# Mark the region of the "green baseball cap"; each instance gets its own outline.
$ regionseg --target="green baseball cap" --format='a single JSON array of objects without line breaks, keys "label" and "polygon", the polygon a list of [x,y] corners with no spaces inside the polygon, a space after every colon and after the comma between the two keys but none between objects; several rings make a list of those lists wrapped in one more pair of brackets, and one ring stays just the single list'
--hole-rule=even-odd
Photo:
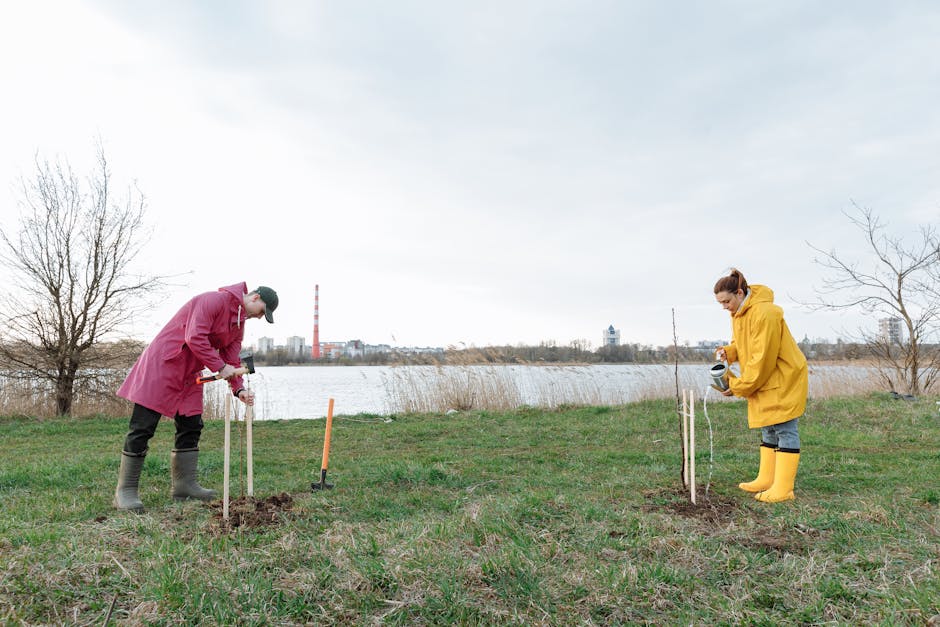
[{"label": "green baseball cap", "polygon": [[273,311],[277,308],[279,301],[277,294],[271,287],[261,286],[254,290],[265,304],[265,311],[264,316],[268,323],[273,323]]}]

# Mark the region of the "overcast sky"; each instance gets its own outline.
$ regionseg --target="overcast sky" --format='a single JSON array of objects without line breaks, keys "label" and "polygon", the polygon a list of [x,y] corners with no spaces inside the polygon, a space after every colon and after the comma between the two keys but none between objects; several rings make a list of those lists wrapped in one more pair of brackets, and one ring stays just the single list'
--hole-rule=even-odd
[{"label": "overcast sky", "polygon": [[5,229],[15,224],[18,178],[34,172],[34,156],[67,160],[79,173],[89,173],[100,136],[119,191],[135,180],[147,198],[152,234],[142,263],[153,272],[182,275],[149,317],[137,319],[133,333],[147,341],[190,295],[240,281],[276,288],[281,299],[274,326],[251,320],[245,338],[312,336],[314,284],[320,284],[321,340],[359,339],[371,344],[434,346],[590,341],[595,347],[608,324],[621,329],[623,342],[671,344],[673,308],[680,343],[729,337],[729,318],[714,301],[712,285],[732,264],[751,281],[772,287],[796,337],[836,337],[871,321],[810,311],[793,301],[809,299],[822,278],[807,242],[847,255],[864,254],[864,241],[843,214],[855,202],[888,220],[890,233],[907,237],[940,217],[940,8],[936,2],[586,1],[217,1],[34,0],[4,3],[0,13],[0,205]]}]

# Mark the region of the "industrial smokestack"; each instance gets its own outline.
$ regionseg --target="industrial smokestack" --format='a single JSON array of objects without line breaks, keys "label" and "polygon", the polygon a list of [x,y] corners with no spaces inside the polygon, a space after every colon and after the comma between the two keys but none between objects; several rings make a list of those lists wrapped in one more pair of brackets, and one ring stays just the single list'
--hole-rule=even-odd
[{"label": "industrial smokestack", "polygon": [[320,350],[319,333],[319,287],[317,283],[315,286],[315,298],[314,319],[313,336],[311,356],[313,360],[319,360],[321,356]]}]

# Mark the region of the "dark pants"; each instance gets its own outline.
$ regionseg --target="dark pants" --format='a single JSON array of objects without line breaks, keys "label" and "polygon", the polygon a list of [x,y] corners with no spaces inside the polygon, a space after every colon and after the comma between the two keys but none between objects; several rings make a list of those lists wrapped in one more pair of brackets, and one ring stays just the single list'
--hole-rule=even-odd
[{"label": "dark pants", "polygon": [[[135,403],[133,410],[123,450],[130,455],[141,456],[146,454],[149,440],[153,437],[162,414]],[[198,445],[203,425],[202,415],[184,416],[177,414],[174,418],[176,427],[175,444],[175,450],[198,450]]]}]

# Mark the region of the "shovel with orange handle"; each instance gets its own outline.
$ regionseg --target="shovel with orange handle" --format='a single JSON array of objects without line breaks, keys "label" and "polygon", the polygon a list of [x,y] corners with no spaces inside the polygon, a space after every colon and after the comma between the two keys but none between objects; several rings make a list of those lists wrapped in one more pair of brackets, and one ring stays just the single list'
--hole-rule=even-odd
[{"label": "shovel with orange handle", "polygon": [[312,490],[324,490],[334,488],[333,484],[326,483],[329,456],[334,399],[330,398],[328,405],[328,412],[326,420],[325,434],[322,458],[320,479],[319,483],[313,482],[311,485]]}]

